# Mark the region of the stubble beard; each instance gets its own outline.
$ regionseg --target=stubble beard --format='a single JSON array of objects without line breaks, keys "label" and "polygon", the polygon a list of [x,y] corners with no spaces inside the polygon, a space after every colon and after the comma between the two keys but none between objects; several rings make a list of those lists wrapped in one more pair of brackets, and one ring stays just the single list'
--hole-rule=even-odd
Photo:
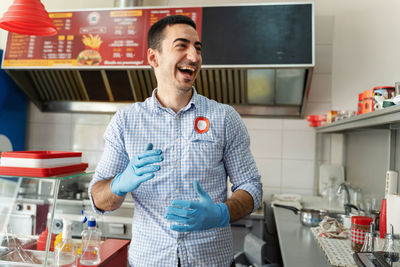
[{"label": "stubble beard", "polygon": [[177,87],[178,91],[181,95],[184,95],[190,92],[191,92],[191,91],[193,87],[194,82],[198,75],[199,74],[197,74],[194,79],[193,81],[190,79],[185,79],[184,82],[189,85],[181,85]]},{"label": "stubble beard", "polygon": [[182,94],[186,94],[190,91],[192,90],[192,83],[190,86],[180,87],[179,86],[178,91]]}]

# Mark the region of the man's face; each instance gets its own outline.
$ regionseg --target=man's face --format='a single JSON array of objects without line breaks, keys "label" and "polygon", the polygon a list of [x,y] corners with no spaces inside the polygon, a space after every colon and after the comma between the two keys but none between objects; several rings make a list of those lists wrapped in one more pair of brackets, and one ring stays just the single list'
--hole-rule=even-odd
[{"label": "man's face", "polygon": [[[148,52],[150,64],[153,66],[159,87],[163,86],[173,87],[181,91],[188,91],[192,86],[200,69],[202,63],[201,50],[201,44],[196,30],[189,25],[183,24],[176,24],[171,26],[167,26],[164,30],[164,38],[161,42],[161,51],[149,49],[153,52]],[[153,57],[150,55],[154,53]]]}]

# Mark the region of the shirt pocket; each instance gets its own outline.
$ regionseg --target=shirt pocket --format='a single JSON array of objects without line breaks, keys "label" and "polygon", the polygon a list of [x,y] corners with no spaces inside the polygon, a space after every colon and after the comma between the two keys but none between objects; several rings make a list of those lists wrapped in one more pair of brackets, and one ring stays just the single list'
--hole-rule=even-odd
[{"label": "shirt pocket", "polygon": [[215,167],[220,164],[221,164],[223,155],[223,147],[214,136],[210,131],[202,134],[195,132],[190,136],[186,147],[187,151],[186,152],[189,156],[189,160],[199,165],[206,170]]},{"label": "shirt pocket", "polygon": [[212,199],[217,199],[221,188],[226,188],[226,175],[223,160],[223,147],[213,135],[198,134],[197,132],[192,134],[187,142],[185,149],[183,165],[188,168],[184,171],[183,176],[191,179],[187,186],[191,189],[192,197],[194,198],[198,197],[197,193],[193,190],[192,180],[198,180],[203,189],[209,194]]}]

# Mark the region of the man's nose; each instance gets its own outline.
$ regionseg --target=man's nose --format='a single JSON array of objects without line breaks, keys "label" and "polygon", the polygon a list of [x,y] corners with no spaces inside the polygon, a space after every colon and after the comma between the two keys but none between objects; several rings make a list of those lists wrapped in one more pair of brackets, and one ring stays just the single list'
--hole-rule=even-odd
[{"label": "man's nose", "polygon": [[190,47],[188,50],[187,54],[187,58],[191,61],[194,62],[199,62],[201,58],[201,55],[195,47]]}]

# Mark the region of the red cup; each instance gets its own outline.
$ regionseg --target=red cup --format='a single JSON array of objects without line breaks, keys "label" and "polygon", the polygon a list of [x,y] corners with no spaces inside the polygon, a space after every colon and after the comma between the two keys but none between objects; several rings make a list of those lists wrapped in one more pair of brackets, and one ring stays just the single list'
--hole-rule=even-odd
[{"label": "red cup", "polygon": [[352,216],[351,219],[352,224],[351,225],[351,242],[352,250],[359,253],[363,245],[365,237],[365,233],[369,231],[371,222],[373,221],[373,218],[364,216]]}]

